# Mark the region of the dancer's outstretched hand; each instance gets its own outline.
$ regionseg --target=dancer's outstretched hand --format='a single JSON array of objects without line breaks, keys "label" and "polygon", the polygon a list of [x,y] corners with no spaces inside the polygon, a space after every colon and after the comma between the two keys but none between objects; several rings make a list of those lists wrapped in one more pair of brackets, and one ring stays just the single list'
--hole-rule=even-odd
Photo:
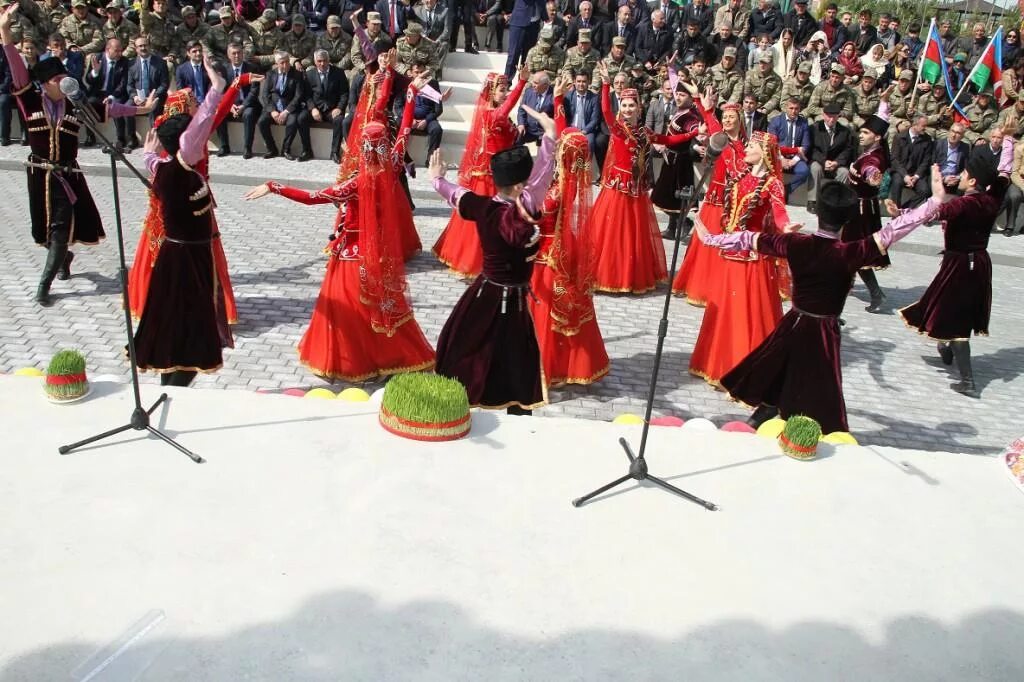
[{"label": "dancer's outstretched hand", "polygon": [[428,172],[428,177],[432,180],[445,177],[447,167],[441,151],[440,149],[436,149],[430,156]]},{"label": "dancer's outstretched hand", "polygon": [[264,183],[248,191],[244,196],[244,200],[255,200],[265,196],[270,193],[270,188],[268,184]]},{"label": "dancer's outstretched hand", "polygon": [[931,180],[932,196],[940,202],[944,202],[946,199],[946,189],[942,177],[940,165],[934,164],[931,167]]},{"label": "dancer's outstretched hand", "polygon": [[702,243],[706,243],[706,239],[710,235],[706,227],[698,216],[693,216],[693,229]]},{"label": "dancer's outstretched hand", "polygon": [[783,227],[783,233],[790,233],[799,232],[803,227],[803,223],[790,223]]},{"label": "dancer's outstretched hand", "polygon": [[552,139],[556,139],[556,128],[554,120],[549,116],[530,107],[522,104],[521,107],[528,115],[539,123],[544,130],[546,135]]},{"label": "dancer's outstretched hand", "polygon": [[162,147],[156,132],[155,127],[148,132],[144,142],[143,149],[144,153],[150,153],[159,154]]}]

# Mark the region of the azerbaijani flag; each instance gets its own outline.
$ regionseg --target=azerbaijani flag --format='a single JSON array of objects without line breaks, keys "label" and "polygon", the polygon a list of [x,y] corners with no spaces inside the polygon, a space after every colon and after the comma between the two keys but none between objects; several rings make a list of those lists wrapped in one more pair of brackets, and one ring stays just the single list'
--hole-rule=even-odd
[{"label": "azerbaijani flag", "polygon": [[922,62],[920,68],[921,78],[934,85],[941,78],[947,75],[945,62],[937,26],[933,17],[922,54]]},{"label": "azerbaijani flag", "polygon": [[1001,47],[1003,30],[1001,25],[992,37],[988,45],[969,75],[968,80],[974,84],[979,92],[987,86],[992,85],[996,102],[1002,102],[1002,73],[1001,64],[1002,60]]}]

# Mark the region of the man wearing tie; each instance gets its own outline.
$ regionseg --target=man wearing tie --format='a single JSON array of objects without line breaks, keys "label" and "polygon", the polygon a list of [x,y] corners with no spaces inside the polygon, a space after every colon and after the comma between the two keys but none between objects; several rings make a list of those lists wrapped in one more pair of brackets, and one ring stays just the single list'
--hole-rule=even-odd
[{"label": "man wearing tie", "polygon": [[569,21],[567,28],[565,44],[568,49],[577,45],[579,41],[579,33],[582,28],[591,32],[596,29],[599,23],[594,16],[592,3],[588,0],[583,0],[579,5],[579,13]]},{"label": "man wearing tie", "polygon": [[808,193],[807,210],[812,214],[816,213],[818,191],[822,184],[830,180],[846,183],[849,177],[848,167],[853,160],[856,144],[851,130],[837,121],[843,109],[836,101],[823,106],[823,117],[812,128],[812,147]]},{"label": "man wearing tie", "polygon": [[[220,149],[216,156],[223,157],[229,155],[231,151],[228,129],[228,122],[241,120],[243,124],[244,159],[253,158],[252,149],[257,119],[260,113],[259,86],[254,78],[247,87],[240,88],[229,113],[217,130]],[[233,83],[243,74],[257,71],[249,62],[244,61],[244,46],[239,43],[230,43],[227,49],[228,63],[225,70],[228,83]]]},{"label": "man wearing tie", "polygon": [[342,138],[342,128],[349,95],[349,82],[343,70],[330,64],[329,55],[325,50],[317,50],[314,54],[314,66],[306,70],[307,94],[306,106],[314,122],[330,122],[332,129],[331,158],[335,163],[340,163],[340,146]]},{"label": "man wearing tie", "polygon": [[[169,72],[165,61],[151,54],[149,48],[149,38],[140,36],[135,38],[134,45],[137,56],[128,71],[127,89],[134,105],[142,106],[151,92],[156,92],[156,105],[149,115],[151,126],[156,116],[162,114],[169,87]],[[135,121],[131,118],[128,122],[128,135],[130,140],[135,138]]]},{"label": "man wearing tie", "polygon": [[768,124],[767,118],[765,114],[757,110],[758,103],[755,95],[749,93],[743,96],[741,107],[741,113],[745,130],[748,136],[757,131],[766,131]]},{"label": "man wearing tie", "polygon": [[646,127],[657,134],[665,134],[669,123],[675,112],[675,104],[671,79],[666,78],[662,83],[658,96],[652,98],[648,105],[645,120]]},{"label": "man wearing tie", "polygon": [[258,125],[266,147],[265,160],[281,155],[271,132],[271,124],[285,126],[285,133],[283,141],[283,156],[289,160],[296,160],[290,149],[296,133],[300,134],[302,149],[298,161],[305,161],[313,158],[311,148],[309,126],[309,112],[305,109],[303,76],[291,67],[290,54],[278,51],[275,55],[275,68],[268,72],[262,84],[260,95],[260,102],[263,112],[259,118]]},{"label": "man wearing tie", "polygon": [[611,49],[613,39],[617,37],[626,41],[626,54],[632,54],[636,38],[636,29],[631,22],[631,11],[628,5],[621,5],[618,9],[615,21],[602,24],[597,34],[601,38],[595,41],[596,45],[603,54],[608,54]]},{"label": "man wearing tie", "polygon": [[787,200],[794,191],[808,180],[810,173],[806,160],[809,156],[811,144],[808,120],[800,114],[802,108],[800,100],[794,97],[786,101],[784,112],[771,121],[768,127],[768,132],[775,135],[778,139],[780,147],[789,149],[782,156],[782,168],[785,174],[784,179]]},{"label": "man wearing tie", "polygon": [[510,80],[529,51],[536,43],[539,35],[541,19],[546,16],[545,0],[515,0],[509,20],[508,56],[505,68],[505,75]]},{"label": "man wearing tie", "polygon": [[384,32],[390,36],[392,41],[396,41],[402,34],[407,24],[407,12],[409,4],[409,0],[377,0],[376,4],[374,8],[380,15],[382,19]]},{"label": "man wearing tie", "polygon": [[527,114],[524,107],[529,107],[553,117],[554,113],[553,93],[550,86],[550,78],[544,70],[534,73],[531,79],[531,85],[525,90],[518,114],[518,126],[519,136],[516,144],[523,145],[529,142],[540,141],[544,134],[544,130],[538,122]]},{"label": "man wearing tie", "polygon": [[[913,116],[911,128],[895,136],[891,156],[891,180],[890,198],[897,208],[914,208],[922,204],[931,194],[930,173],[933,151],[933,142],[926,129],[928,119],[924,114]],[[887,201],[886,206],[891,211],[893,206]]]},{"label": "man wearing tie", "polygon": [[[128,60],[122,56],[123,46],[118,38],[107,40],[105,53],[91,55],[91,67],[85,76],[86,93],[88,100],[96,112],[103,112],[108,97],[121,104],[128,102],[127,77],[130,65]],[[122,150],[128,146],[126,138],[127,130],[124,118],[114,119],[117,145]],[[88,130],[84,146],[95,145],[95,136]],[[131,148],[135,147],[133,138]]]},{"label": "man wearing tie", "polygon": [[203,45],[197,40],[187,43],[186,50],[188,60],[177,67],[175,77],[178,90],[190,86],[198,103],[202,103],[210,86],[210,80],[203,63]]},{"label": "man wearing tie", "polygon": [[589,73],[576,73],[573,82],[573,89],[563,97],[566,119],[570,125],[580,130],[586,135],[591,154],[595,159],[597,137],[600,132],[601,114],[598,96],[589,89],[591,79]]}]

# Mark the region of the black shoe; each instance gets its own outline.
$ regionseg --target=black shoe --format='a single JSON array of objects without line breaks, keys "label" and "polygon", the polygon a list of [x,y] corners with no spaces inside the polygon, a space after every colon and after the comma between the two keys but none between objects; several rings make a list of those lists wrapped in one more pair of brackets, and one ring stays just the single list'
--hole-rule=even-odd
[{"label": "black shoe", "polygon": [[286,160],[291,161],[295,161],[296,157],[289,151],[283,151],[283,156]]},{"label": "black shoe", "polygon": [[248,150],[245,150],[242,156],[243,159],[248,160],[252,158],[253,158],[253,154],[251,150],[247,149]]},{"label": "black shoe", "polygon": [[75,257],[73,252],[68,251],[65,257],[64,261],[59,270],[56,277],[59,280],[65,281],[71,279],[71,274],[70,267]]},{"label": "black shoe", "polygon": [[676,237],[676,231],[671,229],[666,229],[661,232],[661,238],[668,240],[674,240]]},{"label": "black shoe", "polygon": [[949,343],[950,350],[956,362],[957,367],[961,376],[961,381],[950,384],[950,388],[959,393],[975,398],[979,397],[974,381],[971,363],[970,341],[962,340],[964,341],[953,341]]},{"label": "black shoe", "polygon": [[340,163],[341,161],[339,153],[336,152],[332,153],[331,158],[332,162],[341,164]]},{"label": "black shoe", "polygon": [[471,54],[475,55],[480,53],[479,52],[475,47],[471,46],[465,48],[465,53],[467,54]]},{"label": "black shoe", "polygon": [[747,424],[753,428],[757,429],[765,422],[779,415],[778,408],[762,404],[754,411],[746,421]]},{"label": "black shoe", "polygon": [[12,143],[11,139],[7,138],[3,138],[5,139],[0,140],[0,146],[10,146]]},{"label": "black shoe", "polygon": [[872,292],[870,303],[865,308],[866,311],[870,313],[875,313],[879,312],[886,299],[885,295],[880,289],[876,292]]},{"label": "black shoe", "polygon": [[937,343],[937,351],[943,363],[948,366],[952,366],[954,359],[953,351],[949,342],[943,342],[941,341]]},{"label": "black shoe", "polygon": [[50,285],[44,283],[40,283],[37,288],[37,291],[35,297],[35,301],[40,305],[44,307],[48,307],[52,305],[52,299],[50,295]]},{"label": "black shoe", "polygon": [[96,144],[96,140],[94,137],[88,136],[82,144],[82,146],[87,148],[90,147],[94,147]]},{"label": "black shoe", "polygon": [[808,201],[806,208],[807,211],[812,214],[816,214],[816,202],[814,201]]},{"label": "black shoe", "polygon": [[267,151],[263,156],[263,159],[270,159],[277,158],[281,154],[275,149]]},{"label": "black shoe", "polygon": [[29,141],[27,137],[22,137],[20,142],[21,146],[27,146],[29,145]]},{"label": "black shoe", "polygon": [[968,397],[976,398],[980,397],[976,389],[975,383],[972,378],[970,378],[949,384],[951,389]]},{"label": "black shoe", "polygon": [[300,153],[298,160],[300,162],[304,162],[313,159],[313,152],[309,150],[305,150]]},{"label": "black shoe", "polygon": [[222,147],[216,154],[217,157],[225,157],[231,154],[231,151],[229,147]]}]

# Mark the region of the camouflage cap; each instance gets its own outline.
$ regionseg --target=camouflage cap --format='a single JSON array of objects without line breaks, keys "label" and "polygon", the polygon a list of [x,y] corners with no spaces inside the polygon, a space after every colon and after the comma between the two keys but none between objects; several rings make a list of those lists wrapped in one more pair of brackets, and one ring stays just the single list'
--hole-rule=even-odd
[{"label": "camouflage cap", "polygon": [[878,76],[878,70],[874,68],[868,67],[863,72],[862,79],[872,78],[871,79],[877,80]]},{"label": "camouflage cap", "polygon": [[900,73],[898,80],[914,81],[914,76],[909,69],[903,69]]},{"label": "camouflage cap", "polygon": [[194,7],[189,5],[185,5],[181,10],[181,16],[184,18],[191,16],[196,16],[196,11]]},{"label": "camouflage cap", "polygon": [[370,12],[366,14],[367,18],[367,23],[374,23],[381,24],[382,22],[381,16],[379,12]]},{"label": "camouflage cap", "polygon": [[342,26],[342,21],[340,17],[336,15],[331,15],[327,18],[326,23],[327,27],[335,26],[340,27]]},{"label": "camouflage cap", "polygon": [[612,46],[623,47],[627,46],[627,42],[625,38],[616,36],[618,37],[613,38],[612,42]]},{"label": "camouflage cap", "polygon": [[123,11],[122,5],[116,0],[110,0],[105,6],[106,11],[112,10]]},{"label": "camouflage cap", "polygon": [[551,42],[554,36],[554,32],[551,26],[544,26],[539,33],[539,40],[542,40],[546,42]]},{"label": "camouflage cap", "polygon": [[762,53],[758,59],[759,63],[769,63],[769,64],[773,63],[773,55],[770,53]]},{"label": "camouflage cap", "polygon": [[278,17],[276,10],[272,8],[266,8],[262,13],[262,18],[267,21],[276,21]]},{"label": "camouflage cap", "polygon": [[725,48],[723,52],[723,58],[728,57],[736,58],[737,54],[737,48],[729,46]]},{"label": "camouflage cap", "polygon": [[804,61],[798,65],[797,70],[798,73],[802,73],[809,74],[812,72],[812,65],[809,61]]},{"label": "camouflage cap", "polygon": [[304,27],[308,26],[307,25],[307,20],[304,14],[297,13],[292,16],[291,23],[293,25],[300,25]]},{"label": "camouflage cap", "polygon": [[578,32],[578,43],[591,43],[591,29],[587,28],[581,28]]},{"label": "camouflage cap", "polygon": [[[88,7],[88,3],[84,0],[73,0],[72,5],[71,3],[72,8],[79,7]],[[10,4],[9,2],[4,4]]]},{"label": "camouflage cap", "polygon": [[418,23],[412,23],[411,21],[403,31],[404,35],[409,36],[422,36],[422,26]]},{"label": "camouflage cap", "polygon": [[838,63],[833,63],[830,68],[830,73],[834,73],[842,76],[846,76],[846,69],[842,65]]},{"label": "camouflage cap", "polygon": [[234,15],[234,11],[230,5],[225,5],[220,8],[218,12],[219,16],[223,18],[226,17],[231,17]]}]

